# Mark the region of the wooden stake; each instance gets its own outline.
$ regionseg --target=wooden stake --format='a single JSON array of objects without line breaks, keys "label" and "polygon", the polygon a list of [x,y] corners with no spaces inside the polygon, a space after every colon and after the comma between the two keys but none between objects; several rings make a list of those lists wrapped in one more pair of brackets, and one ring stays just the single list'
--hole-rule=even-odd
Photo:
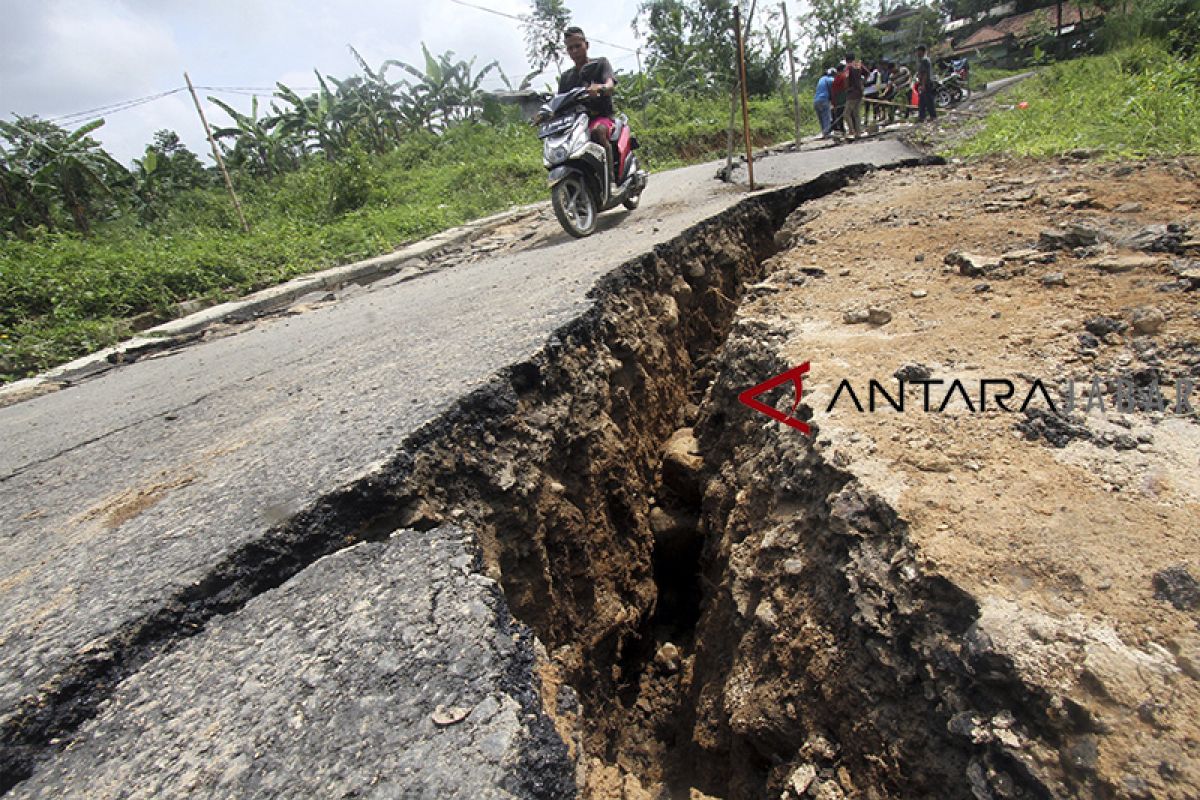
[{"label": "wooden stake", "polygon": [[783,17],[791,78],[791,86],[793,98],[795,125],[794,141],[797,151],[800,147],[801,132],[800,109],[798,98],[798,90],[794,60],[793,44],[790,35],[790,26],[787,11],[786,2],[781,2],[780,6]]},{"label": "wooden stake", "polygon": [[727,155],[725,175],[727,183],[732,181],[732,162],[734,151],[734,133],[736,121],[740,82],[735,78],[731,85],[729,122],[727,128]]},{"label": "wooden stake", "polygon": [[213,155],[223,176],[228,191],[230,195],[237,214],[245,233],[250,233],[250,228],[244,216],[242,208],[235,192],[228,172],[204,115],[188,73],[184,72],[184,77],[211,147]]},{"label": "wooden stake", "polygon": [[752,192],[755,188],[753,169],[753,159],[749,126],[748,102],[744,48],[742,35],[740,10],[735,4],[734,11],[734,23],[738,49],[739,70],[741,89],[741,101],[743,113],[743,127],[747,158],[749,187]]}]

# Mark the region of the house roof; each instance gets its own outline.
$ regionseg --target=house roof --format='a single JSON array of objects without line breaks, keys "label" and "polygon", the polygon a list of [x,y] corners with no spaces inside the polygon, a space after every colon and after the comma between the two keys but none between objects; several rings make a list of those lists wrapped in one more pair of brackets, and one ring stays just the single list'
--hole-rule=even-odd
[{"label": "house roof", "polygon": [[[1026,37],[1036,26],[1037,20],[1041,18],[1048,22],[1052,27],[1056,24],[1057,14],[1055,6],[1049,6],[998,20],[979,29],[956,46],[955,51],[961,51],[990,46],[1003,41],[1011,36],[1019,40]],[[1082,21],[1078,7],[1064,3],[1062,7],[1062,27],[1074,25]],[[1088,9],[1094,16],[1103,13],[1096,9]]]},{"label": "house roof", "polygon": [[984,26],[976,31],[963,41],[957,45],[956,50],[971,49],[985,47],[1003,40],[1009,35],[993,26]]},{"label": "house roof", "polygon": [[902,3],[894,7],[886,14],[881,13],[873,23],[874,27],[885,30],[888,30],[898,26],[898,22],[917,13],[917,9]]}]

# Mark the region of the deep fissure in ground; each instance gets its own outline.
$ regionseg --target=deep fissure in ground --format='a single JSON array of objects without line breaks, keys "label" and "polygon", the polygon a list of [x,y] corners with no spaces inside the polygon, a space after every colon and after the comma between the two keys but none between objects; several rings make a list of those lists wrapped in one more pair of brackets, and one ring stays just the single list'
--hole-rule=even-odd
[{"label": "deep fissure in ground", "polygon": [[[597,307],[553,338],[545,350],[486,389],[415,456],[408,524],[433,524],[447,517],[470,524],[480,535],[486,569],[501,583],[514,616],[531,627],[548,651],[545,706],[582,761],[585,793],[597,797],[629,795],[629,776],[650,793],[687,798],[693,789],[714,797],[838,796],[1047,797],[1046,775],[1064,785],[1087,785],[1088,775],[1056,760],[1058,749],[1087,734],[1087,723],[1016,679],[1012,665],[972,638],[979,609],[971,598],[937,575],[926,575],[897,515],[877,498],[859,494],[851,475],[831,466],[802,438],[784,436],[736,404],[737,393],[787,368],[771,355],[771,331],[732,327],[744,289],[770,271],[776,229],[799,203],[840,188],[867,170],[855,166],[796,188],[746,201],[618,271],[596,288]],[[977,731],[972,721],[996,718],[1037,747],[1032,763]]]},{"label": "deep fissure in ground", "polygon": [[[631,775],[645,788],[685,798],[693,788],[713,797],[813,796],[821,786],[858,796],[1049,797],[1042,782],[994,741],[978,741],[964,720],[1013,709],[1018,733],[1053,750],[1086,732],[1086,721],[1053,708],[971,635],[978,610],[971,599],[940,578],[924,575],[891,508],[856,492],[851,476],[828,465],[807,441],[781,435],[736,405],[737,392],[787,368],[771,354],[772,331],[732,323],[745,287],[769,272],[775,231],[801,202],[838,190],[869,169],[858,165],[832,172],[806,184],[751,198],[612,273],[594,290],[595,306],[558,332],[534,359],[512,367],[414,436],[389,468],[295,519],[269,539],[232,556],[202,585],[130,631],[101,660],[81,666],[47,703],[35,704],[2,739],[21,745],[17,762],[4,764],[7,780],[22,778],[96,708],[117,681],[218,613],[228,613],[326,554],[359,540],[380,538],[400,526],[427,528],[448,520],[477,532],[484,569],[501,583],[511,612],[545,644],[542,705],[580,763],[585,792],[604,797]],[[1069,765],[1041,765],[1068,783],[1087,784]]]}]

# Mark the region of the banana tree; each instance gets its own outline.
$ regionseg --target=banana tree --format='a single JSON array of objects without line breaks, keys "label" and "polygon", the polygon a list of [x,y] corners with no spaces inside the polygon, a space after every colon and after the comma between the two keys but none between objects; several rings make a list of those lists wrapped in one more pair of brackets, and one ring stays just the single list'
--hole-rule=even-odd
[{"label": "banana tree", "polygon": [[69,132],[53,124],[33,118],[18,117],[15,123],[0,122],[0,132],[14,147],[6,157],[7,162],[20,164],[20,172],[16,173],[9,169],[8,181],[17,187],[17,175],[25,182],[25,191],[39,198],[43,207],[48,207],[50,199],[58,200],[70,215],[77,231],[86,234],[90,232],[91,218],[98,209],[98,198],[113,196],[111,183],[128,177],[127,171],[87,135],[102,126],[105,120],[97,119]]},{"label": "banana tree", "polygon": [[0,230],[21,233],[40,224],[49,229],[53,227],[53,220],[48,203],[39,193],[34,191],[33,178],[27,164],[6,148],[0,145]]},{"label": "banana tree", "polygon": [[372,69],[354,47],[350,45],[349,49],[362,70],[363,76],[356,76],[341,82],[329,77],[337,86],[339,96],[348,107],[347,114],[353,117],[358,127],[366,127],[370,133],[369,137],[376,145],[377,152],[382,152],[401,141],[401,125],[404,119],[400,110],[408,100],[407,85],[403,80],[392,82],[387,79],[387,72],[390,67],[399,66],[399,62],[390,59],[383,62],[379,69]]},{"label": "banana tree", "polygon": [[[241,113],[219,99],[209,96],[208,100],[223,110],[234,122],[234,127],[220,127],[213,130],[213,138],[221,142],[229,161],[236,166],[243,166],[252,174],[270,177],[298,165],[294,150],[295,142],[289,131],[283,129],[276,117],[260,117],[257,95],[252,98],[250,115]],[[232,139],[235,145],[231,148],[224,147],[224,139]]]},{"label": "banana tree", "polygon": [[453,60],[454,52],[448,51],[435,58],[422,42],[425,65],[424,71],[403,62],[395,62],[417,80],[409,83],[409,95],[414,107],[407,109],[410,118],[419,119],[422,125],[433,130],[440,130],[456,122],[475,117],[483,104],[482,80],[493,70],[500,67],[494,60],[477,73],[473,73],[474,57],[468,62]]},{"label": "banana tree", "polygon": [[346,139],[339,120],[338,97],[331,91],[320,73],[316,72],[319,88],[317,92],[304,98],[282,83],[277,83],[276,97],[290,105],[291,109],[282,109],[273,103],[272,107],[279,120],[280,130],[302,142],[307,151],[319,151],[332,161],[346,146]]}]

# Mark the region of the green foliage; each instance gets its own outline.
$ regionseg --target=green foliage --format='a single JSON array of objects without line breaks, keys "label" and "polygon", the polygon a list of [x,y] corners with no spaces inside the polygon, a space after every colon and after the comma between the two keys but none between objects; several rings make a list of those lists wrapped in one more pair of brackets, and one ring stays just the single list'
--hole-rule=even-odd
[{"label": "green foliage", "polygon": [[993,114],[980,134],[954,151],[961,156],[1000,152],[1028,156],[1053,156],[1077,148],[1099,149],[1110,157],[1169,156],[1200,152],[1200,127],[1194,123],[1200,113],[1200,55],[1182,60],[1159,44],[1145,42],[1108,54],[1051,65],[1039,77],[1019,84],[1008,95],[1013,102],[1026,101],[1029,106]]},{"label": "green foliage", "polygon": [[976,66],[972,63],[969,75],[971,91],[982,91],[989,83],[1028,71],[1027,69],[1007,69],[989,66]]},{"label": "green foliage", "polygon": [[[730,86],[736,77],[736,46],[733,34],[733,3],[729,0],[645,0],[639,5],[634,24],[635,31],[644,31],[647,41],[647,70],[661,82],[679,87],[688,94],[701,95],[710,93],[717,88]],[[757,56],[759,47],[753,37],[748,36],[746,44],[747,61],[752,63]]]},{"label": "green foliage", "polygon": [[539,73],[552,64],[560,71],[565,52],[563,33],[570,19],[570,11],[562,0],[531,0],[532,12],[524,16],[522,24],[526,50],[526,56],[532,73]]},{"label": "green foliage", "polygon": [[[629,112],[640,143],[639,157],[658,170],[723,156],[726,152],[730,106],[729,97],[685,98],[668,96],[641,112]],[[772,97],[755,98],[750,101],[751,134],[756,146],[792,138],[794,134],[794,119],[790,96],[777,95]],[[809,132],[816,132],[817,128],[810,96],[801,98],[801,119],[803,128]],[[737,113],[734,143],[738,153],[744,149],[739,106]]]},{"label": "green foliage", "polygon": [[72,132],[39,118],[17,116],[14,122],[0,121],[0,136],[7,144],[0,148],[0,218],[8,232],[24,233],[39,225],[51,230],[62,227],[64,217],[69,218],[76,231],[87,235],[95,218],[107,215],[112,210],[113,186],[128,178],[128,172],[87,135],[104,124],[102,119],[90,122]]},{"label": "green foliage", "polygon": [[1200,46],[1200,5],[1194,0],[1143,0],[1137,3],[1130,0],[1106,0],[1103,4],[1108,12],[1100,31],[1101,46],[1106,50],[1113,50],[1128,46],[1144,38],[1149,38],[1162,41],[1176,53],[1185,58],[1195,54]]},{"label": "green foliage", "polygon": [[920,44],[929,47],[941,40],[943,28],[941,13],[932,5],[917,6],[918,13],[905,19],[900,23],[901,47],[905,52],[912,53]]},{"label": "green foliage", "polygon": [[812,11],[801,23],[801,29],[809,43],[806,55],[806,74],[815,74],[835,64],[844,56],[846,49],[845,40],[858,23],[865,22],[867,17],[862,0],[811,0]]},{"label": "green foliage", "polygon": [[374,188],[375,177],[366,152],[360,147],[354,146],[334,162],[323,159],[310,161],[301,169],[282,178],[273,199],[280,213],[310,222],[320,223],[332,221],[346,213],[363,207],[367,203]]},{"label": "green foliage", "polygon": [[844,52],[852,52],[865,63],[873,64],[883,58],[882,31],[867,23],[861,21],[856,23],[850,33],[843,41]]},{"label": "green foliage", "polygon": [[133,186],[132,193],[138,207],[139,218],[143,221],[151,221],[169,213],[171,203],[184,192],[215,183],[196,155],[184,146],[175,132],[168,130],[161,130],[155,133],[153,143],[147,146],[144,157],[134,161]]},{"label": "green foliage", "polygon": [[354,146],[336,162],[314,159],[298,172],[247,187],[243,200],[254,229],[243,235],[220,189],[193,189],[180,193],[167,213],[150,225],[126,219],[107,224],[88,239],[66,232],[34,231],[28,240],[0,239],[0,381],[22,377],[116,341],[130,332],[129,318],[141,314],[170,319],[175,304],[193,298],[228,299],[318,269],[387,252],[405,243],[512,205],[542,199],[545,181],[538,142],[528,125],[489,126],[467,122],[439,136],[420,134],[386,155],[373,157]]}]

